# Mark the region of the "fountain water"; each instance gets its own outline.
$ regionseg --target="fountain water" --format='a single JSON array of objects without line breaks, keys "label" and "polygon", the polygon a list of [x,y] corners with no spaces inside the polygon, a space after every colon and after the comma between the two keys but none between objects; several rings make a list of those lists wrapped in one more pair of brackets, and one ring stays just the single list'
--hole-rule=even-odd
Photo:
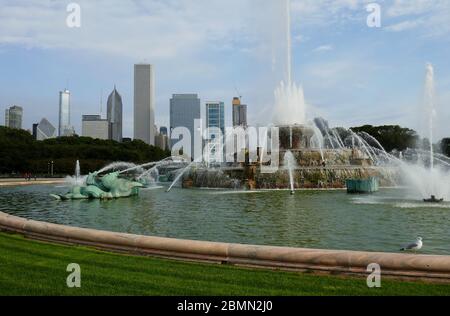
[{"label": "fountain water", "polygon": [[132,168],[137,167],[137,165],[133,163],[125,162],[116,162],[109,164],[98,171],[98,174],[101,174],[111,170],[118,170]]},{"label": "fountain water", "polygon": [[[430,142],[430,150],[425,152],[430,162],[430,168],[426,167],[426,162],[420,159],[411,159],[410,155],[400,154],[402,160],[387,152],[376,138],[364,132],[357,133],[351,130],[339,129],[330,129],[325,121],[312,123],[307,120],[305,99],[303,88],[294,82],[292,76],[292,58],[290,0],[285,0],[286,10],[286,76],[274,91],[275,101],[273,123],[280,128],[280,155],[284,154],[284,165],[289,174],[289,187],[292,194],[295,189],[294,173],[297,168],[302,168],[299,185],[303,187],[314,187],[319,184],[333,187],[344,183],[343,179],[371,177],[378,174],[384,177],[386,172],[387,185],[392,185],[392,169],[398,170],[404,183],[412,187],[415,195],[425,199],[432,195],[450,199],[450,187],[449,174],[450,158],[433,152],[433,120],[435,113],[434,86],[434,72],[432,64],[428,64],[425,85],[425,104]],[[178,157],[170,157],[157,162],[151,162],[139,165],[120,162],[113,163],[100,170],[98,174],[111,170],[117,170],[121,178],[129,177],[143,183],[155,182],[158,177],[158,168],[176,163],[177,174],[167,190],[168,193],[183,177],[192,168],[189,180],[182,183],[188,185],[218,187],[239,186],[253,188],[280,188],[276,176],[258,174],[258,163],[250,162],[239,166],[235,165],[229,168],[223,163],[218,169],[200,161],[188,162]],[[424,152],[417,149],[413,154],[417,157],[423,156]],[[79,178],[79,170],[74,177]],[[284,177],[283,172],[279,176]]]},{"label": "fountain water", "polygon": [[435,97],[434,78],[434,69],[431,63],[428,63],[426,67],[425,91],[425,108],[428,121],[428,128],[430,147],[430,169],[433,169],[434,164],[433,131],[433,120],[436,113],[434,101]]},{"label": "fountain water", "polygon": [[196,165],[196,161],[193,161],[187,166],[181,170],[169,187],[166,192],[170,192],[171,190],[174,186],[182,177],[195,163]]},{"label": "fountain water", "polygon": [[65,183],[68,185],[73,186],[82,185],[85,183],[86,177],[81,176],[80,163],[78,159],[76,162],[75,168],[75,172],[73,176],[67,176],[65,179]]},{"label": "fountain water", "polygon": [[288,169],[290,185],[290,191],[292,195],[295,193],[295,189],[293,172],[294,172],[296,166],[296,162],[294,157],[291,151],[287,151],[284,157],[284,162]]},{"label": "fountain water", "polygon": [[292,81],[292,58],[291,35],[291,23],[290,4],[290,0],[286,0],[286,59],[286,81],[281,81],[279,85],[275,90],[275,102],[273,123],[279,125],[283,125],[306,124],[306,106],[303,89],[300,85],[299,87]]},{"label": "fountain water", "polygon": [[[139,180],[144,178],[156,170],[161,167],[165,165],[168,165],[174,163],[185,163],[186,159],[182,157],[178,157],[172,156],[164,159],[160,161],[141,165],[140,167],[150,166],[154,166],[153,167],[144,172],[139,176],[136,178]],[[132,169],[130,169],[126,171],[130,171]]]},{"label": "fountain water", "polygon": [[77,180],[78,180],[78,179],[80,176],[80,164],[79,160],[76,161],[75,176]]}]

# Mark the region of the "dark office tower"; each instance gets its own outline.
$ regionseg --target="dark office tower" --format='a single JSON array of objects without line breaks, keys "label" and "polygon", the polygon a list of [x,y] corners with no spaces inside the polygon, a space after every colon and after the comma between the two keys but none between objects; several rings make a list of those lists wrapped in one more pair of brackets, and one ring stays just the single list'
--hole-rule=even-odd
[{"label": "dark office tower", "polygon": [[232,112],[233,122],[233,126],[236,127],[240,126],[241,127],[247,127],[247,105],[243,104],[241,104],[241,102],[240,98],[234,97],[232,103],[232,108],[233,114]]},{"label": "dark office tower", "polygon": [[168,136],[168,131],[167,127],[161,127],[160,130],[160,134],[163,135]]},{"label": "dark office tower", "polygon": [[[174,94],[170,100],[170,133],[169,138],[171,138],[172,133],[175,128],[180,127],[185,127],[190,131],[191,135],[191,154],[194,158],[194,146],[195,124],[195,120],[201,118],[201,109],[200,100],[197,94]],[[178,140],[174,139],[170,139],[171,146],[177,143]]]},{"label": "dark office tower", "polygon": [[122,115],[123,110],[122,99],[120,95],[114,86],[114,90],[111,93],[108,98],[107,105],[107,119],[109,126],[108,131],[109,135],[109,139],[114,140],[118,142],[122,142],[122,129],[123,113]]}]

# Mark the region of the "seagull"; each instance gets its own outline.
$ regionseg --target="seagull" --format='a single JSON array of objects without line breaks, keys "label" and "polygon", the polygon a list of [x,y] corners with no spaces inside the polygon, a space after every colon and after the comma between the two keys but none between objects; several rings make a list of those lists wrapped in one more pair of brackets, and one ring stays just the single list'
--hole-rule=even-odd
[{"label": "seagull", "polygon": [[423,246],[423,241],[422,237],[417,237],[416,241],[412,243],[408,244],[408,245],[401,249],[399,250],[402,251],[406,251],[411,250],[415,251],[420,250]]}]

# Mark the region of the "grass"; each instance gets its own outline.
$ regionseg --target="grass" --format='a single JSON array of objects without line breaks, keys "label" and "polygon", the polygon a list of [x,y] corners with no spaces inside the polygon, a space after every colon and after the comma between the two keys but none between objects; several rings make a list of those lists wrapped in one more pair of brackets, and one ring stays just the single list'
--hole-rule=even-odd
[{"label": "grass", "polygon": [[[296,295],[450,295],[450,284],[435,284],[420,282],[410,282],[388,279],[382,279],[382,288],[368,289],[365,277],[348,277],[240,268],[231,266],[191,263],[143,257],[139,257],[103,252],[88,248],[45,243],[29,240],[17,235],[0,233],[0,295],[207,295],[215,295],[219,296],[232,295],[253,296]],[[67,288],[66,279],[69,274],[66,269],[70,263],[78,263],[81,267],[81,288]]]}]

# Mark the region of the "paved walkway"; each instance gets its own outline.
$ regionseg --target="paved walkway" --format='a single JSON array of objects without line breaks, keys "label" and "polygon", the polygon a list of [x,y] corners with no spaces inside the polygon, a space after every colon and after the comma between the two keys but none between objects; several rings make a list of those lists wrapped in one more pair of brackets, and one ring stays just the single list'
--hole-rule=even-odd
[{"label": "paved walkway", "polygon": [[59,184],[64,183],[64,179],[62,178],[37,178],[36,181],[33,177],[30,181],[28,181],[23,178],[1,178],[0,181],[0,187],[11,186],[33,185],[40,184]]}]

